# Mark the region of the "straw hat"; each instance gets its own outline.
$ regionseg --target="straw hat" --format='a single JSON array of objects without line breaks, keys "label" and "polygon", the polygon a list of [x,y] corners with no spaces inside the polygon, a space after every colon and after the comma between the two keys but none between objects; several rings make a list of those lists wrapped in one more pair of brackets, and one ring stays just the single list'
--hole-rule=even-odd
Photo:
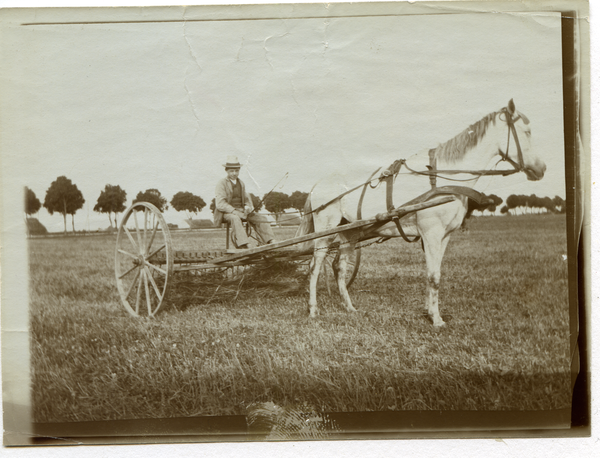
[{"label": "straw hat", "polygon": [[238,160],[237,156],[228,156],[227,159],[227,163],[222,165],[227,169],[228,168],[241,168],[241,165]]}]

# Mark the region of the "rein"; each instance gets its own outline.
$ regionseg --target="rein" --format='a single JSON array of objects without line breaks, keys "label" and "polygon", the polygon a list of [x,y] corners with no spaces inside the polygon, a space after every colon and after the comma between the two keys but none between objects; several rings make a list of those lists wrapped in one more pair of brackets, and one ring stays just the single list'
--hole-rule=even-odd
[{"label": "rein", "polygon": [[[523,119],[526,124],[528,124],[527,118],[517,111],[518,116],[514,118],[507,107],[500,109],[500,115],[504,114],[508,129],[508,134],[506,152],[498,151],[502,161],[506,161],[513,166],[513,170],[438,170],[435,155],[435,149],[429,149],[429,164],[426,171],[417,171],[407,165],[406,159],[398,159],[382,172],[375,185],[373,185],[373,178],[380,169],[376,170],[367,181],[352,188],[305,214],[317,213],[346,195],[364,186],[360,201],[359,209],[362,203],[367,184],[372,188],[376,188],[381,182],[386,182],[386,206],[389,212],[394,209],[393,198],[393,184],[403,166],[412,174],[428,176],[432,190],[425,194],[440,192],[445,193],[460,193],[478,202],[479,193],[469,188],[452,186],[436,188],[436,179],[440,178],[451,181],[469,181],[473,179],[455,179],[443,176],[454,174],[470,174],[478,177],[499,175],[508,176],[522,171],[525,169],[523,155],[516,129],[515,124],[519,119]],[[517,149],[518,163],[509,157],[509,151],[511,132]],[[410,239],[405,235],[398,218],[393,218],[401,236],[406,242],[415,242],[419,240],[420,236]]]},{"label": "rein", "polygon": [[[393,210],[393,184],[403,165],[412,174],[428,176],[432,190],[421,197],[440,192],[458,193],[466,196],[476,201],[480,201],[480,194],[470,188],[451,186],[437,188],[436,181],[437,177],[452,181],[469,181],[473,179],[456,179],[443,176],[449,174],[470,174],[478,177],[498,175],[506,176],[514,174],[524,170],[523,154],[515,127],[516,122],[522,118],[527,125],[528,120],[519,113],[517,117],[513,118],[507,107],[500,110],[500,115],[504,114],[508,129],[508,134],[506,152],[499,151],[501,161],[505,161],[513,166],[513,170],[438,170],[434,149],[429,149],[429,163],[427,171],[417,171],[408,166],[406,159],[398,159],[380,175],[379,182],[386,182],[386,205],[389,213]],[[402,238],[406,241],[411,243],[420,240],[419,235],[410,240],[404,232],[398,218],[393,219]],[[518,163],[509,157],[509,151],[511,132],[513,136],[517,149]]]},{"label": "rein", "polygon": [[[327,202],[314,209],[309,212],[304,213],[305,216],[312,213],[316,213],[322,210],[328,206],[344,197],[346,195],[366,185],[370,185],[373,180],[373,176],[382,168],[380,168],[375,171],[367,181],[356,186],[350,189],[339,195]],[[312,195],[312,188],[311,193]]]},{"label": "rein", "polygon": [[[518,136],[516,131],[515,124],[519,119],[527,120],[519,113],[517,117],[513,118],[506,107],[499,111],[506,116],[505,122],[508,124],[508,134],[506,152],[498,151],[502,161],[506,161],[513,166],[513,170],[437,170],[434,153],[435,149],[429,150],[430,164],[427,171],[417,171],[408,166],[405,159],[401,159],[396,161],[382,174],[381,181],[387,180],[389,175],[397,175],[403,165],[411,173],[419,175],[429,176],[433,188],[435,185],[435,178],[442,178],[451,181],[470,181],[470,179],[455,179],[442,176],[442,174],[470,174],[480,177],[497,175],[508,176],[522,171],[525,169],[523,155]],[[518,162],[516,162],[509,157],[509,152],[511,132],[517,148]]]},{"label": "rein", "polygon": [[[282,181],[288,177],[289,172],[286,172],[284,176],[277,183],[266,195],[264,195],[257,206],[257,207],[261,207],[267,198],[276,188]],[[254,210],[250,213],[255,213],[255,210]]]},{"label": "rein", "polygon": [[[437,170],[437,169],[425,171],[418,171],[410,168],[404,161],[403,166],[413,174],[437,177],[451,181],[469,181],[473,179],[455,179],[443,176],[440,174],[470,174],[478,176],[497,175],[508,176],[522,171],[517,169],[511,170],[482,170],[478,171],[468,170]],[[509,164],[516,166],[517,164],[508,157]]]}]

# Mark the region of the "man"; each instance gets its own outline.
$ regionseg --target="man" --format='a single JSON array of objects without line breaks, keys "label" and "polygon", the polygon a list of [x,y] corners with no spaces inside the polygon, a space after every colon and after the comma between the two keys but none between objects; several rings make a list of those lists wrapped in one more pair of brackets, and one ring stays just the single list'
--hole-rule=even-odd
[{"label": "man", "polygon": [[215,202],[214,221],[215,225],[219,226],[223,220],[230,223],[233,230],[234,238],[239,249],[248,249],[249,239],[243,226],[242,220],[247,220],[252,226],[259,236],[262,241],[267,244],[273,243],[274,239],[273,233],[270,225],[265,217],[253,213],[254,210],[251,196],[246,192],[244,183],[239,178],[239,174],[241,166],[236,156],[228,156],[227,161],[224,165],[227,176],[217,183],[215,191]]}]

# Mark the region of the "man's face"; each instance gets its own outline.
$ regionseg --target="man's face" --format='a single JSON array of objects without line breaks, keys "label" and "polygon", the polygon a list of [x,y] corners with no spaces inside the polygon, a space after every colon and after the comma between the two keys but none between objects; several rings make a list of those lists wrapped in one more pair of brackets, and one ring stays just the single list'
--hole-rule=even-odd
[{"label": "man's face", "polygon": [[227,168],[226,171],[229,179],[232,180],[237,180],[237,179],[239,175],[240,169],[234,168]]}]

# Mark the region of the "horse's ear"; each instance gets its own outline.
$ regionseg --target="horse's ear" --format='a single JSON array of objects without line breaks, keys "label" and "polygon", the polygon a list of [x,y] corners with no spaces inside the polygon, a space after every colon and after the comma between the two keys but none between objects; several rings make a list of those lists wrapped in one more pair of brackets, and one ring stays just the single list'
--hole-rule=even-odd
[{"label": "horse's ear", "polygon": [[520,111],[516,111],[516,112],[518,115],[523,121],[525,125],[528,125],[530,122],[528,118],[522,113]]},{"label": "horse's ear", "polygon": [[508,110],[509,114],[513,115],[514,114],[516,109],[515,106],[513,99],[510,99],[509,103],[508,104]]}]

